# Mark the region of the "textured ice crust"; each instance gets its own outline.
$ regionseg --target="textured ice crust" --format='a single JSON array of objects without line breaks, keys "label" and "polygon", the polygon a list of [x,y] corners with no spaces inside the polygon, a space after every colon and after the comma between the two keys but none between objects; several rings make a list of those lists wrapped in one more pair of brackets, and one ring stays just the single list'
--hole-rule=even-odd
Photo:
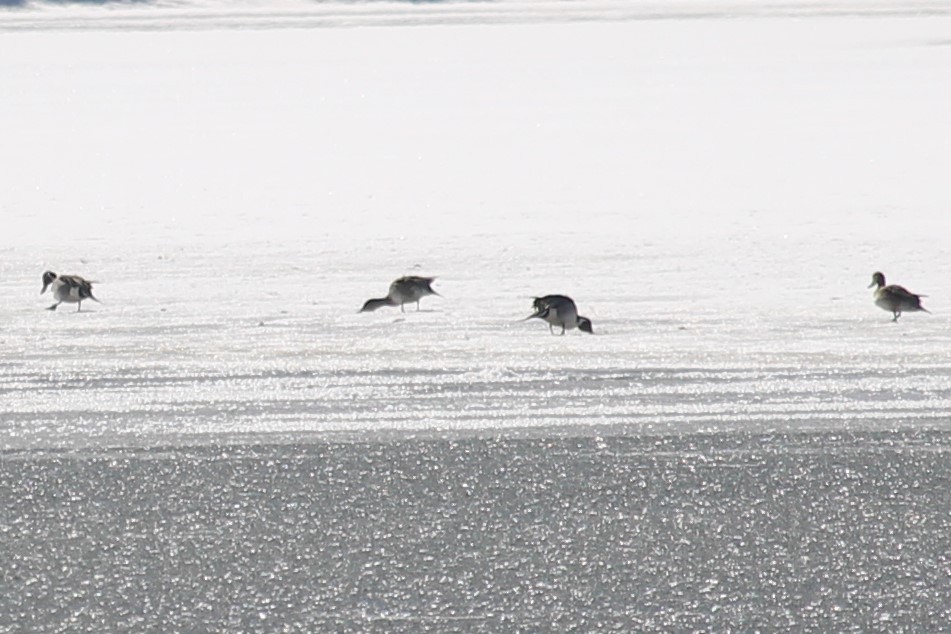
[{"label": "textured ice crust", "polygon": [[0,460],[0,490],[5,511],[0,533],[5,592],[0,593],[0,630],[37,632],[70,631],[414,632],[585,631],[941,631],[951,617],[947,539],[951,520],[951,438],[945,433],[812,433],[498,439],[419,440],[96,451],[91,454],[26,452]]}]

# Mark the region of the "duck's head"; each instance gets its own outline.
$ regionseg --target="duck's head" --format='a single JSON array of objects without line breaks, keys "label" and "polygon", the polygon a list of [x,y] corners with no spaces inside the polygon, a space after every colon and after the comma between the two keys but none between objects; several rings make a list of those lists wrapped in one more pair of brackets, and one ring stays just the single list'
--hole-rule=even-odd
[{"label": "duck's head", "polygon": [[524,321],[534,318],[540,318],[544,319],[547,315],[550,309],[549,305],[540,298],[533,298],[533,310],[532,314],[525,318]]},{"label": "duck's head", "polygon": [[542,315],[547,314],[552,308],[553,303],[551,296],[547,296],[543,297],[534,297],[532,305],[534,310],[537,314]]},{"label": "duck's head", "polygon": [[594,334],[591,320],[585,317],[578,316],[578,328],[582,331],[590,334]]},{"label": "duck's head", "polygon": [[885,275],[881,272],[875,272],[872,277],[872,281],[868,288],[876,287],[880,288],[885,286]]},{"label": "duck's head", "polygon": [[372,312],[384,306],[391,306],[396,304],[388,297],[384,298],[374,299],[367,300],[362,307],[359,312]]},{"label": "duck's head", "polygon": [[437,291],[432,288],[432,284],[436,278],[421,278],[423,281],[423,286],[424,290],[430,294],[437,296],[442,296]]},{"label": "duck's head", "polygon": [[56,278],[56,274],[50,271],[45,271],[42,277],[43,286],[40,294],[43,294]]},{"label": "duck's head", "polygon": [[359,312],[371,312],[375,310],[379,307],[379,303],[375,300],[372,299],[365,302],[365,303],[362,307]]}]

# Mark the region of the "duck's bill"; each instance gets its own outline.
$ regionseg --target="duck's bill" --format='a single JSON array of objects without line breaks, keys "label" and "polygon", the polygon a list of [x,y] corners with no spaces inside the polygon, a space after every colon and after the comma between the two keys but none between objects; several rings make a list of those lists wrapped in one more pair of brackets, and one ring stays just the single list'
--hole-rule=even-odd
[{"label": "duck's bill", "polygon": [[525,321],[530,320],[530,319],[539,317],[539,314],[537,313],[533,313],[535,314],[532,314],[523,319],[519,320],[520,321]]},{"label": "duck's bill", "polygon": [[876,286],[876,282],[873,280],[868,286],[867,288],[871,288],[875,286]]},{"label": "duck's bill", "polygon": [[49,286],[49,284],[48,283],[44,283],[43,287],[40,293],[42,295],[46,291]]}]

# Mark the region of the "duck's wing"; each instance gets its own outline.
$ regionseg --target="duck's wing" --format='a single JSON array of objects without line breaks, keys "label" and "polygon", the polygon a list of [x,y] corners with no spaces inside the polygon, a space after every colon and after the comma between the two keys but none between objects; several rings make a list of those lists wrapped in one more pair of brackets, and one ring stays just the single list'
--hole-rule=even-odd
[{"label": "duck's wing", "polygon": [[403,288],[434,292],[431,287],[432,282],[437,278],[433,277],[410,276],[404,276],[395,281],[394,284],[399,283]]},{"label": "duck's wing", "polygon": [[85,281],[82,277],[75,275],[59,275],[57,278],[64,284],[71,288],[81,286]]},{"label": "duck's wing", "polygon": [[898,299],[909,301],[918,302],[922,296],[908,291],[905,287],[898,285],[889,285],[882,289],[884,292]]},{"label": "duck's wing", "polygon": [[95,299],[92,293],[92,286],[93,282],[85,279],[80,276],[72,275],[62,275],[57,278],[71,290],[75,290],[79,299]]},{"label": "duck's wing", "polygon": [[571,302],[572,300],[566,296],[553,294],[534,298],[533,303],[534,306],[551,306],[561,304],[566,302]]},{"label": "duck's wing", "polygon": [[401,296],[407,301],[415,301],[429,294],[438,295],[431,287],[431,283],[436,279],[432,277],[406,276],[397,279],[391,285],[389,290],[390,296]]},{"label": "duck's wing", "polygon": [[391,297],[404,296],[408,294],[413,285],[412,278],[408,277],[402,277],[393,281],[390,286],[388,292]]},{"label": "duck's wing", "polygon": [[559,312],[570,311],[576,311],[576,306],[574,302],[570,297],[562,295],[550,295],[545,298],[548,307]]}]

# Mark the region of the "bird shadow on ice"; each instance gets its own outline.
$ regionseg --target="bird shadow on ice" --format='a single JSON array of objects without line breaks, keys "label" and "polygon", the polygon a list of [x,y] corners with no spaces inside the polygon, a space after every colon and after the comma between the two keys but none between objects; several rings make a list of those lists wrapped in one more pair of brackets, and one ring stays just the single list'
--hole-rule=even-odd
[{"label": "bird shadow on ice", "polygon": [[51,310],[49,307],[41,309],[45,312],[52,314],[61,314],[78,315],[93,314],[97,314],[102,311],[100,311],[93,309],[84,309],[80,311],[72,310]]}]

